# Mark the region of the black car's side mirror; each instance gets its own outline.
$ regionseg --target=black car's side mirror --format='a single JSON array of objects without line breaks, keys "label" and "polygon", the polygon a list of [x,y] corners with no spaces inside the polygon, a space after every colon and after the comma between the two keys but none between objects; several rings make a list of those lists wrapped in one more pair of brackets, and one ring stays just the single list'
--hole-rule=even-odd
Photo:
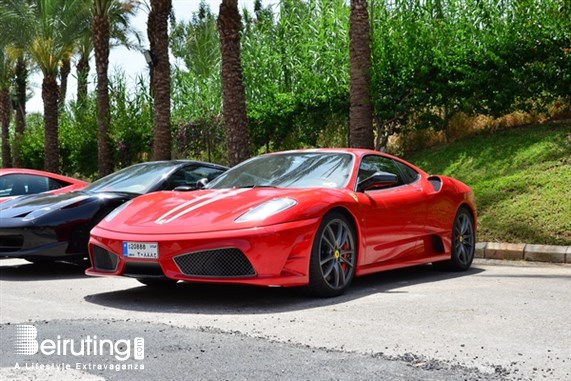
[{"label": "black car's side mirror", "polygon": [[174,191],[183,191],[181,192],[187,191],[191,191],[204,188],[208,183],[208,179],[206,178],[201,178],[203,179],[198,180],[195,185],[186,185],[178,186],[174,188]]},{"label": "black car's side mirror", "polygon": [[357,188],[357,192],[363,192],[367,190],[373,189],[384,188],[396,185],[400,182],[399,181],[397,175],[391,173],[385,172],[376,172],[371,176],[365,179],[358,183]]},{"label": "black car's side mirror", "polygon": [[202,178],[196,182],[196,189],[202,189],[206,187],[206,186],[209,182],[208,178]]},{"label": "black car's side mirror", "polygon": [[178,186],[173,189],[175,191],[182,191],[180,192],[191,191],[196,190],[198,188],[195,186],[184,185],[182,186]]}]

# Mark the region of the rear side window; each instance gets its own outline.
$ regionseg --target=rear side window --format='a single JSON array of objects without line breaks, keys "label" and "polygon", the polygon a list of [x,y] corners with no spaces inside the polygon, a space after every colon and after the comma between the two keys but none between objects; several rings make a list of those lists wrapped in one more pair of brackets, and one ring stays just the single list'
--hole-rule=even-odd
[{"label": "rear side window", "polygon": [[396,161],[395,162],[395,163],[402,175],[403,182],[406,184],[409,184],[414,182],[419,179],[420,176],[415,170],[408,166],[400,162]]}]

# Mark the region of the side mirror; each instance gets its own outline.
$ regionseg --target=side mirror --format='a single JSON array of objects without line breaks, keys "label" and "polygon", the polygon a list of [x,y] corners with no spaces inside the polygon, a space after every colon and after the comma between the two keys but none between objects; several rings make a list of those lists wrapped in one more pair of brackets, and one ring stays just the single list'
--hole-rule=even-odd
[{"label": "side mirror", "polygon": [[174,188],[174,191],[191,191],[204,188],[208,183],[208,179],[206,178],[202,178],[196,182],[196,185],[186,185],[178,186]]},{"label": "side mirror", "polygon": [[178,186],[173,189],[175,191],[179,191],[183,192],[188,191],[192,191],[197,189],[196,186],[181,185],[183,186]]},{"label": "side mirror", "polygon": [[201,189],[205,188],[209,181],[207,178],[202,178],[196,182],[196,189]]},{"label": "side mirror", "polygon": [[399,181],[397,175],[391,173],[383,172],[376,172],[371,176],[365,179],[358,183],[357,188],[357,192],[363,192],[367,190],[380,188],[384,188],[396,185],[400,182]]}]

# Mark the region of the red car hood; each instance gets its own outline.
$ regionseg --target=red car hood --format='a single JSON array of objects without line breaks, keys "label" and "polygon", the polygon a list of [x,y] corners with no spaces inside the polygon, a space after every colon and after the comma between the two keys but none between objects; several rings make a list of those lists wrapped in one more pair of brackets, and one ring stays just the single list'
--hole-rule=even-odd
[{"label": "red car hood", "polygon": [[[108,230],[126,233],[141,234],[170,234],[207,232],[251,228],[258,226],[266,226],[283,222],[316,217],[323,207],[345,200],[352,200],[347,190],[337,189],[236,188],[238,189],[224,189],[202,190],[190,192],[159,192],[137,197],[127,206],[112,218],[107,218],[100,222],[99,227]],[[251,209],[268,201],[279,198],[290,198],[298,201],[295,206],[262,220],[247,222],[235,222],[236,219]]]}]

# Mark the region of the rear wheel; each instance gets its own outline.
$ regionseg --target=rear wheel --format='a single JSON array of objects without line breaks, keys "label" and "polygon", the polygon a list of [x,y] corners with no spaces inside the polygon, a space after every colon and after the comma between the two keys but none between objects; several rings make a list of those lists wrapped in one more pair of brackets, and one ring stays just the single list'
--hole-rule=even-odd
[{"label": "rear wheel", "polygon": [[138,281],[143,284],[150,287],[157,288],[164,288],[173,287],[179,281],[168,278],[137,278]]},{"label": "rear wheel", "polygon": [[452,233],[451,252],[451,257],[449,261],[435,263],[436,267],[442,267],[448,270],[457,271],[465,271],[469,269],[473,261],[475,252],[476,235],[473,218],[471,214],[467,208],[461,207],[455,216]]},{"label": "rear wheel", "polygon": [[354,229],[346,217],[340,213],[335,212],[326,215],[323,220],[318,230],[313,244],[310,262],[309,284],[308,289],[312,294],[323,297],[331,297],[341,295],[349,286],[354,276],[356,259],[356,241]]}]

